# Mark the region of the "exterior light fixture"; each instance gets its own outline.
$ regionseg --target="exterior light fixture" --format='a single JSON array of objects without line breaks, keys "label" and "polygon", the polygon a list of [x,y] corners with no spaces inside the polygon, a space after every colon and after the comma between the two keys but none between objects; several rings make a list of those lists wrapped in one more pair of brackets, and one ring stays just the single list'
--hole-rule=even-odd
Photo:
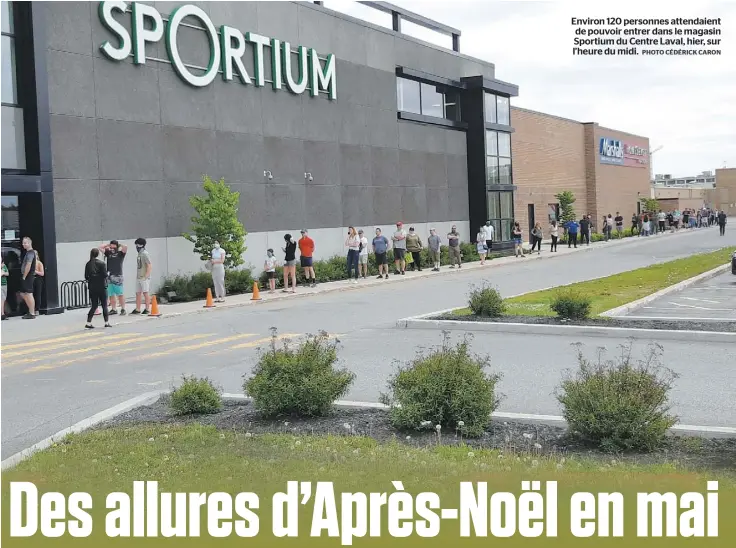
[{"label": "exterior light fixture", "polygon": [[267,178],[270,180],[274,179],[273,178],[272,172],[268,170],[265,170],[263,174],[265,175],[263,176]]}]

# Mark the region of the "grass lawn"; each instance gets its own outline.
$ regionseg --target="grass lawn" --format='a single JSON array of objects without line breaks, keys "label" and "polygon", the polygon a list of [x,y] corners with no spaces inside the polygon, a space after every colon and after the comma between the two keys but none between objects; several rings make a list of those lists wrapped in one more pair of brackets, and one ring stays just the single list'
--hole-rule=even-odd
[{"label": "grass lawn", "polygon": [[[706,480],[719,480],[719,505],[724,510],[736,505],[736,473],[697,474],[668,465],[650,466],[620,463],[613,459],[606,464],[569,457],[524,455],[436,444],[422,449],[411,448],[397,442],[381,445],[371,439],[356,437],[299,437],[285,434],[254,436],[195,424],[184,426],[169,425],[121,427],[75,435],[3,473],[3,496],[8,500],[8,481],[33,481],[41,491],[87,491],[93,498],[94,533],[87,539],[68,539],[76,545],[98,546],[104,532],[105,496],[112,491],[132,492],[133,480],[158,481],[160,492],[256,492],[260,498],[260,532],[255,546],[292,542],[271,537],[271,497],[275,491],[285,491],[287,481],[335,481],[335,492],[393,492],[391,480],[402,481],[407,492],[433,491],[441,497],[443,508],[457,508],[460,481],[489,481],[489,493],[506,490],[520,494],[520,480],[557,480],[559,492],[559,542],[584,542],[568,534],[569,496],[575,491],[619,491],[625,496],[626,522],[627,544],[639,542],[635,535],[634,512],[635,492],[642,491],[704,492]],[[300,544],[340,546],[339,539],[310,539],[308,528],[313,509],[314,497],[300,510]],[[442,534],[435,539],[413,539],[425,543],[458,538],[458,523],[442,523]],[[736,539],[736,520],[720,520],[720,539]],[[406,542],[386,536],[385,508],[380,545]],[[242,547],[242,540],[234,535],[217,543]],[[15,539],[13,546],[36,545],[32,539]],[[687,539],[667,539],[667,546],[684,544]],[[136,544],[140,539],[115,539],[117,543]],[[507,540],[514,546],[525,541],[518,537]],[[207,536],[207,521],[202,518],[202,536]],[[4,504],[6,521],[9,504]]]},{"label": "grass lawn", "polygon": [[[729,262],[735,248],[725,248],[718,251],[696,255],[602,278],[573,284],[564,287],[582,295],[587,295],[592,300],[591,317],[642,298],[655,292],[713,269]],[[548,306],[560,288],[555,288],[531,293],[505,300],[508,315],[545,316],[556,315]],[[470,309],[465,308],[454,311],[458,316],[470,315]]]}]

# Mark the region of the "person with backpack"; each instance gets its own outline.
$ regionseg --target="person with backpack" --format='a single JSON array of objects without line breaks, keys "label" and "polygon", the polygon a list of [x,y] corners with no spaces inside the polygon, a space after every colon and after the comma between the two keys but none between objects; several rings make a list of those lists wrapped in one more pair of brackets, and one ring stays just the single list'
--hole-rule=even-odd
[{"label": "person with backpack", "polygon": [[90,252],[90,258],[85,267],[84,278],[87,283],[91,306],[87,316],[86,329],[90,329],[94,328],[92,320],[98,307],[101,307],[106,328],[112,327],[109,320],[107,290],[108,278],[107,265],[99,259],[100,251],[98,248],[92,248]]}]

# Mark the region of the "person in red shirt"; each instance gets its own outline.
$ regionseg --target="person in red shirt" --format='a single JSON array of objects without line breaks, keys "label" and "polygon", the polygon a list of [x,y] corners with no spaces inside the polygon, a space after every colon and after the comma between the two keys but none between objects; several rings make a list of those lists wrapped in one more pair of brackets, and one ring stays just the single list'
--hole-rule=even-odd
[{"label": "person in red shirt", "polygon": [[308,284],[312,287],[316,287],[316,278],[313,266],[313,255],[315,247],[314,241],[310,238],[306,229],[302,229],[301,232],[301,237],[298,242],[298,246],[300,251],[300,261]]}]

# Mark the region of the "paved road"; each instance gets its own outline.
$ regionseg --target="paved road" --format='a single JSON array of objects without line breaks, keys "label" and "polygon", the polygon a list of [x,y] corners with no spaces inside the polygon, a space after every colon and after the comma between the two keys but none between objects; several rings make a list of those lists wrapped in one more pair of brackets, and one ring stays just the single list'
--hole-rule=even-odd
[{"label": "paved road", "polygon": [[725,320],[736,320],[736,277],[730,270],[725,273],[713,278],[693,285],[679,292],[664,296],[654,300],[646,305],[631,312],[629,316],[645,318],[658,319]]},{"label": "paved road", "polygon": [[[410,358],[417,347],[439,344],[437,332],[397,330],[395,323],[399,318],[463,305],[469,285],[487,281],[497,286],[503,295],[508,296],[572,281],[579,281],[736,244],[736,231],[722,238],[710,229],[689,234],[644,239],[618,245],[600,245],[588,251],[550,260],[522,259],[508,266],[489,266],[484,270],[457,271],[449,275],[263,304],[255,307],[218,310],[206,315],[190,315],[122,326],[111,331],[57,335],[45,339],[2,345],[2,459],[60,430],[128,398],[154,389],[169,388],[184,372],[211,376],[229,392],[241,391],[242,376],[252,370],[258,347],[268,342],[270,326],[276,327],[282,336],[297,336],[322,330],[341,336],[345,364],[359,376],[348,398],[374,402],[392,369],[394,360]],[[562,369],[575,366],[569,340],[553,337],[504,337],[476,337],[474,350],[490,354],[494,365],[505,374],[502,390],[507,395],[501,410],[531,413],[557,413],[552,393]],[[736,385],[733,351],[710,345],[703,349],[685,342],[665,345],[670,366],[685,374],[678,385],[676,409],[686,424],[736,425],[732,396],[724,392]],[[595,347],[601,341],[591,340],[588,346]]]}]

